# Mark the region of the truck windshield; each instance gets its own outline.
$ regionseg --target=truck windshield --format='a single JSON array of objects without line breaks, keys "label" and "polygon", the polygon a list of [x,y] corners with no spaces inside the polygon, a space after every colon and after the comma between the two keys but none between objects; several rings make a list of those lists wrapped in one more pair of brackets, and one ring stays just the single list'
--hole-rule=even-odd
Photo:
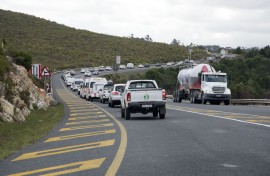
[{"label": "truck windshield", "polygon": [[227,81],[227,76],[225,75],[205,75],[205,81],[208,82],[221,82],[226,83]]}]

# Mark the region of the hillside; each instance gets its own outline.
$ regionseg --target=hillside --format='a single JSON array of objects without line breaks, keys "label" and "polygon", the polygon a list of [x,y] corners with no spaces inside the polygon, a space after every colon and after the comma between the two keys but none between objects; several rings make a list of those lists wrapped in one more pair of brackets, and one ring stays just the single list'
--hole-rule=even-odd
[{"label": "hillside", "polygon": [[[1,28],[0,33],[0,37],[6,41],[8,50],[20,50],[26,52],[31,55],[33,59],[33,63],[41,63],[52,68],[61,68],[86,66],[105,65],[114,65],[116,55],[121,55],[123,63],[131,62],[138,63],[151,63],[183,60],[187,58],[188,52],[187,48],[183,46],[170,45],[162,43],[148,42],[141,39],[133,39],[122,37],[118,37],[100,34],[68,27],[47,20],[24,14],[8,11],[0,10],[0,24]],[[206,53],[204,51],[197,49],[193,49],[193,59],[206,57]]]}]

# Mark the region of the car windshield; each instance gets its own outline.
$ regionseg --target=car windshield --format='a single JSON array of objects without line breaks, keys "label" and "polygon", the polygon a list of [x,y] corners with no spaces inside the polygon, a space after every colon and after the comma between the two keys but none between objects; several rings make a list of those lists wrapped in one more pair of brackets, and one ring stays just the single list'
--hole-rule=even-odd
[{"label": "car windshield", "polygon": [[111,90],[113,87],[113,85],[106,85],[105,87],[104,85],[104,90]]},{"label": "car windshield", "polygon": [[156,88],[155,84],[152,82],[133,82],[129,85],[129,89],[136,89],[151,88]]},{"label": "car windshield", "polygon": [[208,82],[221,82],[226,83],[227,81],[227,76],[225,75],[205,75],[205,81]]},{"label": "car windshield", "polygon": [[75,81],[75,84],[78,85],[84,82],[82,81]]}]

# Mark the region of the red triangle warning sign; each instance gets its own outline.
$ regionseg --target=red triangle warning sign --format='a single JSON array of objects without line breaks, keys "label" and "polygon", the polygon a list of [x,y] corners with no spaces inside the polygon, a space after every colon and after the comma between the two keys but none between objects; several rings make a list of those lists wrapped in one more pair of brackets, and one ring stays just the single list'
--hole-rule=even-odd
[{"label": "red triangle warning sign", "polygon": [[41,76],[51,76],[47,68],[45,66],[41,74]]}]

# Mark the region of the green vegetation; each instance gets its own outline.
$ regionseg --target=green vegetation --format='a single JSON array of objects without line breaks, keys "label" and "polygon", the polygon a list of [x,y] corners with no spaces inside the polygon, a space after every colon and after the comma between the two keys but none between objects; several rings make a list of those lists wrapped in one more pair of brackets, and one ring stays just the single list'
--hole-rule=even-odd
[{"label": "green vegetation", "polygon": [[270,58],[266,58],[258,55],[253,58],[240,59],[232,60],[222,60],[218,63],[212,64],[216,70],[220,70],[228,74],[228,85],[231,90],[233,98],[270,98]]},{"label": "green vegetation", "polygon": [[32,57],[29,55],[25,53],[21,52],[11,52],[13,53],[9,53],[15,63],[15,64],[20,65],[24,67],[29,71],[31,68],[32,61]]},{"label": "green vegetation", "polygon": [[58,105],[49,108],[46,112],[43,110],[33,110],[28,118],[26,118],[26,121],[22,123],[0,123],[0,160],[21,149],[35,142],[46,135],[55,125],[63,115],[64,110],[63,105]]},{"label": "green vegetation", "polygon": [[[61,69],[85,66],[112,65],[115,63],[115,56],[120,54],[122,63],[132,62],[136,64],[143,63],[152,63],[185,60],[188,56],[188,49],[184,46],[153,42],[150,40],[134,38],[110,36],[87,31],[75,29],[39,18],[15,12],[0,10],[0,27],[1,25],[0,35],[6,43],[7,52],[12,53],[13,50],[20,51],[24,51],[32,56],[33,63],[40,63],[52,69]],[[192,54],[194,60],[204,58],[208,55],[202,49],[194,48]]]}]

